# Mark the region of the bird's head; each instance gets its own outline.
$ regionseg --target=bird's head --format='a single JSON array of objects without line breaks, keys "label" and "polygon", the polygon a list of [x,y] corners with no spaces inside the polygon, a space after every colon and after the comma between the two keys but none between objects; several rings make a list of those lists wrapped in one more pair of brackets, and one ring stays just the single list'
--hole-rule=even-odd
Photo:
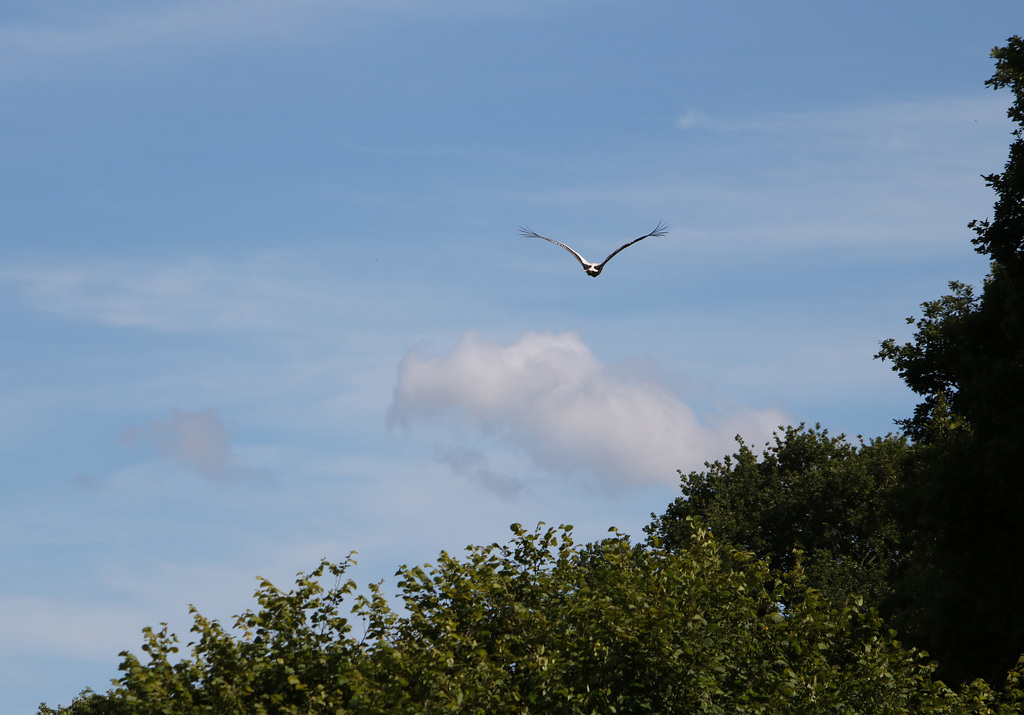
[{"label": "bird's head", "polygon": [[593,264],[586,264],[584,268],[587,274],[592,277],[597,277],[601,272],[603,268],[603,265]]}]

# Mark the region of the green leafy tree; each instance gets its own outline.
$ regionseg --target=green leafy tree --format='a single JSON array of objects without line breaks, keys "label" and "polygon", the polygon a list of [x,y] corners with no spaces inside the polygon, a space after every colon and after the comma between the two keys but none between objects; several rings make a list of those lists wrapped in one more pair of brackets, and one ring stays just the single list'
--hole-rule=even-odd
[{"label": "green leafy tree", "polygon": [[[69,708],[53,711],[44,707],[40,713],[72,713],[79,715],[155,713],[282,713],[333,712],[330,705],[351,700],[361,681],[357,666],[362,652],[360,643],[349,636],[351,626],[340,610],[356,585],[341,578],[352,561],[337,564],[324,561],[311,574],[298,574],[295,589],[284,593],[263,579],[255,595],[260,610],[247,612],[235,619],[234,630],[227,630],[218,622],[205,618],[193,608],[195,642],[190,643],[191,657],[180,657],[179,639],[165,627],[144,629],[142,650],[149,659],[145,664],[133,653],[123,652],[122,675],[115,689],[104,695],[85,692]],[[333,584],[325,588],[323,580],[333,578]]]},{"label": "green leafy tree", "polygon": [[794,566],[797,552],[801,553],[808,582],[834,603],[841,605],[851,596],[861,596],[871,605],[884,604],[891,595],[891,579],[901,557],[901,530],[889,507],[892,493],[901,483],[910,448],[903,437],[889,436],[853,446],[843,436],[833,437],[819,425],[812,429],[791,426],[767,445],[760,458],[740,439],[737,453],[707,465],[707,470],[682,476],[681,494],[645,531],[670,549],[687,547],[690,518],[700,518],[718,539],[749,551],[786,571]]},{"label": "green leafy tree", "polygon": [[[743,553],[719,546],[705,529],[693,524],[687,542],[671,551],[652,544],[633,546],[620,534],[580,548],[573,543],[568,528],[528,531],[515,524],[511,543],[470,548],[462,560],[442,553],[436,566],[403,568],[398,572],[402,610],[391,609],[378,586],[359,596],[343,575],[349,564],[323,564],[310,574],[299,574],[294,590],[282,592],[264,580],[256,593],[258,608],[239,616],[230,631],[196,613],[188,655],[180,653],[177,639],[165,629],[145,631],[145,661],[125,652],[121,677],[108,694],[84,693],[65,709],[40,708],[41,715],[299,713],[363,714],[442,713],[512,714],[841,712],[846,713],[1013,713],[1024,703],[1019,688],[997,693],[980,681],[957,693],[931,678],[932,666],[897,641],[875,612],[854,599],[840,608],[809,586],[800,565],[781,575]],[[352,622],[362,622],[361,636],[353,634]]]},{"label": "green leafy tree", "polygon": [[987,84],[995,89],[1009,88],[1015,97],[1007,115],[1017,124],[1004,172],[984,177],[997,194],[992,220],[972,222],[976,250],[991,259],[991,270],[979,295],[963,283],[951,282],[952,294],[923,304],[923,318],[907,320],[917,329],[912,341],[902,345],[886,339],[877,357],[889,360],[906,384],[923,398],[912,417],[902,422],[908,435],[920,446],[916,468],[911,473],[900,499],[911,552],[899,584],[908,635],[939,657],[945,677],[960,680],[1002,672],[1024,648],[1024,448],[1024,40],[1012,36],[1005,47],[993,49],[997,70]]}]

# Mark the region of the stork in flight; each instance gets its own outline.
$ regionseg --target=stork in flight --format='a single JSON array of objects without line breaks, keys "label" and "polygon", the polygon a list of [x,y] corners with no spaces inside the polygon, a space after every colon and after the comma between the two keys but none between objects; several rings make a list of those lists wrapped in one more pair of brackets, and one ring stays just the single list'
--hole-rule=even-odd
[{"label": "stork in flight", "polygon": [[668,226],[664,222],[660,222],[655,230],[647,234],[628,242],[614,251],[603,261],[599,263],[592,263],[585,260],[580,254],[564,243],[542,236],[525,227],[520,228],[520,234],[525,237],[538,238],[548,241],[564,248],[576,258],[590,277],[597,277],[601,273],[605,266],[613,257],[626,248],[646,238],[653,237],[658,237],[666,235]]}]

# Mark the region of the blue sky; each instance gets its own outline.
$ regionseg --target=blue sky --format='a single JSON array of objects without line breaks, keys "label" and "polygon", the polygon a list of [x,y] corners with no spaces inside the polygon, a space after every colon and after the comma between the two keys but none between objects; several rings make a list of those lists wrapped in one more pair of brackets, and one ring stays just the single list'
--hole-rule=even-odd
[{"label": "blue sky", "polygon": [[[1001,169],[1009,141],[1008,96],[982,86],[993,70],[989,49],[1024,29],[1020,2],[630,2],[233,0],[78,3],[7,0],[0,9],[0,390],[0,713],[33,712],[37,702],[66,703],[85,686],[105,690],[125,649],[138,650],[141,627],[165,622],[187,636],[187,604],[224,621],[247,607],[258,574],[286,586],[297,571],[359,551],[354,577],[363,584],[469,544],[507,540],[509,523],[574,523],[579,539],[597,538],[613,525],[634,535],[678,493],[678,474],[732,451],[735,433],[758,445],[779,425],[820,422],[836,434],[879,436],[913,408],[914,398],[874,354],[882,338],[909,336],[904,319],[954,279],[977,282],[987,266],[970,248],[969,220],[989,216],[993,197],[978,175]],[[517,235],[521,224],[569,244],[593,261],[661,221],[671,230],[623,251],[593,280],[559,247]]]}]

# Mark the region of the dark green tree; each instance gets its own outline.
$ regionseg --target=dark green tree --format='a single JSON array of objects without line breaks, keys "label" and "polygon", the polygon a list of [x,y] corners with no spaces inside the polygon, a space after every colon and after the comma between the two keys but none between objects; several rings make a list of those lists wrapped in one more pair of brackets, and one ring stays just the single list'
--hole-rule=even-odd
[{"label": "dark green tree", "polygon": [[[230,631],[196,613],[189,654],[178,653],[178,640],[165,630],[146,630],[146,661],[125,652],[121,677],[107,694],[85,692],[67,708],[40,707],[40,715],[163,715],[285,713],[375,714],[436,713],[510,714],[839,712],[844,713],[1015,713],[1024,701],[1016,686],[998,694],[981,681],[957,693],[931,678],[932,667],[915,651],[902,646],[873,610],[854,600],[839,608],[808,586],[799,565],[784,575],[718,544],[699,526],[673,552],[651,545],[633,546],[620,534],[582,548],[574,545],[567,528],[529,532],[514,524],[515,537],[509,544],[470,548],[462,560],[442,553],[436,566],[402,568],[398,573],[402,610],[392,611],[378,587],[359,597],[342,575],[348,564],[323,564],[310,575],[299,574],[294,591],[284,592],[263,581],[256,595],[259,607],[240,616]],[[343,602],[353,619],[340,615]]]},{"label": "dark green tree", "polygon": [[993,50],[997,70],[987,84],[995,89],[1010,88],[1014,98],[1007,115],[1017,124],[1004,172],[983,177],[997,195],[992,219],[972,222],[976,250],[991,259],[991,269],[979,296],[964,283],[951,282],[952,294],[923,304],[923,318],[907,320],[917,329],[912,341],[902,345],[886,339],[877,357],[889,360],[906,384],[923,398],[912,416],[901,423],[919,448],[917,464],[899,498],[910,551],[899,585],[905,619],[900,622],[910,638],[929,649],[941,661],[943,676],[958,681],[979,675],[991,678],[1005,670],[1024,649],[1024,358],[1024,40],[1012,36],[1006,46]]},{"label": "dark green tree", "polygon": [[689,537],[689,518],[699,517],[717,539],[749,551],[786,571],[795,565],[796,551],[801,552],[808,582],[839,606],[852,596],[861,596],[871,605],[884,604],[890,596],[892,574],[901,557],[901,531],[889,508],[891,494],[901,483],[910,448],[903,437],[889,436],[854,445],[819,428],[807,429],[803,425],[788,428],[765,448],[760,458],[740,439],[737,453],[707,465],[707,470],[682,476],[681,495],[645,530],[669,549],[684,547]]}]

